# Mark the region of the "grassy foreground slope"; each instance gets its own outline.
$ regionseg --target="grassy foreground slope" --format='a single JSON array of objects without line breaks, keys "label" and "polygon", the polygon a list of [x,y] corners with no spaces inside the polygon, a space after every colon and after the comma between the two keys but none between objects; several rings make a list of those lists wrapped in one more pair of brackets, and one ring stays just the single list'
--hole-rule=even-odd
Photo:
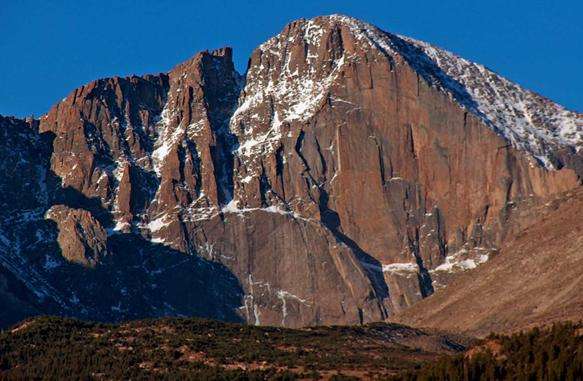
[{"label": "grassy foreground slope", "polygon": [[198,319],[167,319],[136,321],[117,325],[90,323],[60,318],[38,318],[24,322],[0,335],[0,379],[211,379],[215,380],[264,379],[298,379],[339,378],[339,374],[349,375],[365,379],[384,378],[419,368],[443,355],[452,355],[464,350],[468,342],[460,337],[438,333],[429,333],[400,325],[380,323],[358,327],[317,327],[297,330],[269,327],[259,327]]},{"label": "grassy foreground slope", "polygon": [[427,380],[583,380],[583,325],[570,323],[556,324],[544,329],[537,328],[509,336],[493,335],[477,340],[435,332],[427,332],[395,324],[376,324],[359,327],[317,327],[298,330],[252,326],[197,319],[164,319],[137,321],[116,325],[83,322],[60,318],[39,318],[26,321],[0,335],[0,379],[47,379],[62,380],[77,379],[98,380],[102,379],[281,380],[310,379],[343,380],[368,379],[400,381]]}]

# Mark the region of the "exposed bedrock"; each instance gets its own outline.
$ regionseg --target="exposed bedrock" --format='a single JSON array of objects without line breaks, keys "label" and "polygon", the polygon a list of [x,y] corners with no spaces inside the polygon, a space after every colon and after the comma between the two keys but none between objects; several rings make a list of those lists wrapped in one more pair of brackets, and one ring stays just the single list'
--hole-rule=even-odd
[{"label": "exposed bedrock", "polygon": [[[59,180],[52,197],[41,206],[57,224],[51,228],[63,259],[82,267],[121,272],[112,263],[126,255],[127,247],[119,243],[123,237],[153,254],[159,246],[184,256],[185,263],[173,262],[183,286],[185,269],[193,270],[199,258],[209,271],[193,271],[205,300],[213,299],[207,290],[219,290],[227,296],[203,311],[205,316],[236,316],[251,323],[297,327],[318,324],[350,324],[382,320],[432,294],[437,287],[446,287],[450,272],[470,270],[495,254],[508,235],[537,222],[535,215],[521,213],[521,208],[580,186],[581,167],[580,138],[583,117],[511,83],[484,68],[426,44],[384,32],[364,23],[340,15],[295,21],[254,51],[244,77],[234,70],[230,47],[199,54],[165,74],[98,80],[76,90],[52,108],[29,133],[55,136],[43,168]],[[164,296],[156,292],[148,314],[196,314],[199,303],[176,304],[163,308]],[[126,305],[124,314],[114,309],[108,319],[123,318],[145,309],[143,299],[138,306]],[[131,257],[136,262],[141,249],[133,247]],[[66,189],[84,202],[73,202]],[[221,279],[230,279],[228,293]],[[167,278],[165,287],[176,289]]]}]

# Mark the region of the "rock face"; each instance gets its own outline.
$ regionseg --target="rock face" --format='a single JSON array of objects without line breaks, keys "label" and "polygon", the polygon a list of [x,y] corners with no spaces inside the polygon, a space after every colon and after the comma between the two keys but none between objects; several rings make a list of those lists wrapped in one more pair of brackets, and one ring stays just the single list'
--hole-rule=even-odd
[{"label": "rock face", "polygon": [[452,331],[462,331],[475,335],[486,335],[492,331],[511,332],[567,320],[579,321],[583,315],[583,277],[581,273],[583,266],[583,227],[581,213],[583,206],[583,192],[579,189],[538,202],[532,200],[524,201],[534,204],[526,211],[514,210],[522,215],[516,217],[513,226],[517,233],[503,244],[498,256],[474,271],[457,274],[445,289],[439,291],[433,296],[391,318],[401,322]]},{"label": "rock face", "polygon": [[89,211],[82,209],[75,209],[62,205],[55,205],[46,213],[45,217],[56,222],[59,233],[57,239],[62,255],[67,261],[80,264],[86,267],[94,267],[107,254],[107,234],[99,222],[93,217]]},{"label": "rock face", "polygon": [[[36,123],[2,119],[3,134],[13,134],[12,123],[27,131],[23,141],[45,141],[42,152],[27,152],[37,167],[28,164],[23,181],[35,182],[38,210],[31,220],[46,227],[48,236],[38,241],[52,246],[51,266],[79,279],[78,273],[100,273],[89,288],[100,289],[110,276],[126,286],[126,294],[139,295],[147,284],[134,285],[128,277],[138,272],[149,283],[161,268],[134,269],[136,262],[170,260],[173,266],[163,269],[185,275],[166,280],[165,288],[120,307],[124,295],[111,294],[107,312],[96,317],[113,320],[141,315],[190,314],[245,320],[257,324],[296,326],[319,324],[348,324],[382,320],[432,294],[436,288],[445,287],[452,272],[472,268],[489,259],[515,230],[514,210],[526,200],[538,200],[580,187],[583,135],[583,116],[523,89],[487,69],[425,43],[388,33],[357,20],[337,15],[296,21],[253,51],[245,76],[236,73],[229,48],[201,53],[165,74],[99,80],[75,90]],[[54,307],[63,314],[91,316],[101,305],[59,288],[65,307]],[[11,252],[32,270],[36,265],[23,246],[11,246]],[[52,180],[48,187],[32,172],[35,167]],[[190,282],[198,283],[200,288],[169,292]],[[2,185],[21,192],[27,184]],[[53,281],[41,273],[38,278],[54,288]],[[31,308],[46,310],[32,297]],[[35,290],[22,275],[24,289]],[[178,303],[184,292],[192,298]]]}]

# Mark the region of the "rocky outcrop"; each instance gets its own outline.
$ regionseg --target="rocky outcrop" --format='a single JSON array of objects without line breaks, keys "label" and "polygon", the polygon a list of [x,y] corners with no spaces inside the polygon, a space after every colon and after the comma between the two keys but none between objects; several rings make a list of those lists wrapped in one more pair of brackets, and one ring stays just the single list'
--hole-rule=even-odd
[{"label": "rocky outcrop", "polygon": [[[124,257],[123,239],[153,252],[157,246],[218,266],[212,271],[226,271],[238,281],[222,304],[232,312],[234,294],[242,292],[236,314],[250,323],[276,325],[349,324],[381,320],[420,301],[448,283],[452,272],[470,269],[488,260],[517,228],[509,219],[533,202],[579,187],[583,117],[516,85],[478,65],[427,44],[385,32],[354,19],[337,15],[293,22],[254,51],[244,77],[235,72],[229,47],[199,54],[165,74],[99,80],[75,90],[39,121],[39,133],[54,138],[45,170],[55,178],[54,198],[44,203],[43,214],[50,206],[58,226],[52,232],[65,259],[100,270]],[[124,317],[145,307],[127,306],[126,314],[112,312],[107,318]],[[173,310],[191,313],[196,308],[191,304]],[[537,217],[530,215],[524,221],[529,224]]]},{"label": "rocky outcrop", "polygon": [[61,255],[68,261],[80,264],[84,266],[93,267],[100,262],[107,253],[107,236],[106,232],[98,221],[92,217],[91,212],[81,209],[73,209],[63,205],[55,205],[48,210],[45,217],[56,222],[59,231],[57,241],[61,250]]}]

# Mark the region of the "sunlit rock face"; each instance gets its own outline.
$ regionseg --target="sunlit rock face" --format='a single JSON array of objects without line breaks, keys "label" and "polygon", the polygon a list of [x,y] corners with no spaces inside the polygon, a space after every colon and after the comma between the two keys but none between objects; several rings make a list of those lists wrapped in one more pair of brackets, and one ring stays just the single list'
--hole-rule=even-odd
[{"label": "sunlit rock face", "polygon": [[[453,273],[472,270],[495,254],[507,235],[534,222],[534,217],[520,218],[522,207],[580,186],[583,116],[519,87],[487,69],[425,43],[388,33],[349,17],[335,15],[293,22],[253,52],[245,76],[235,72],[229,47],[199,54],[165,74],[97,80],[72,92],[38,121],[1,120],[2,133],[20,141],[31,164],[23,164],[22,182],[11,183],[4,175],[2,187],[15,192],[14,201],[26,189],[36,196],[35,213],[29,217],[43,233],[3,226],[21,238],[37,234],[46,251],[41,257],[31,246],[10,244],[0,247],[8,282],[23,289],[9,294],[31,310],[108,320],[167,315],[200,315],[252,323],[295,327],[318,324],[351,324],[382,320],[447,286]],[[8,174],[13,147],[7,143],[1,147],[3,171]],[[17,258],[34,276],[10,267],[8,258]],[[52,291],[37,296],[41,282]],[[18,204],[18,214],[33,207]]]}]

